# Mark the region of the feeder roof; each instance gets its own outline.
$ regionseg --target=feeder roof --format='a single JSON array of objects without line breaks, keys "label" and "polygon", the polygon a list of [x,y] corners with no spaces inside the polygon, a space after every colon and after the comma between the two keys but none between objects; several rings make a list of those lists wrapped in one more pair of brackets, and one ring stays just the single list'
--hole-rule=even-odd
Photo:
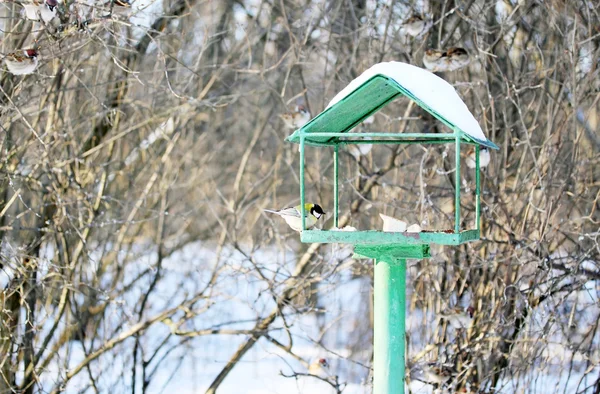
[{"label": "feeder roof", "polygon": [[[405,95],[453,130],[461,133],[463,139],[498,150],[498,146],[486,138],[479,124],[455,90],[447,81],[424,69],[401,62],[385,62],[374,65],[364,72],[333,98],[325,110],[287,138],[292,142],[300,142],[300,133],[310,134],[311,132],[332,133],[347,132],[386,105],[400,95]],[[310,142],[323,143],[330,141],[333,137],[313,137],[307,136],[306,140]],[[436,134],[432,134],[432,140],[436,140]]]}]

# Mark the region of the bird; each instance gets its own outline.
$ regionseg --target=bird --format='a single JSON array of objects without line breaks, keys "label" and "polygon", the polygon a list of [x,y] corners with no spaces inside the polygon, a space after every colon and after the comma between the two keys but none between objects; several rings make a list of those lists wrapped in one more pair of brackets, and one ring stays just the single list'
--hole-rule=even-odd
[{"label": "bird", "polygon": [[94,0],[81,0],[72,3],[70,11],[77,15],[78,23],[79,27],[84,27],[92,20],[94,20],[98,17],[102,19],[106,19],[115,16],[117,17],[128,16],[131,11],[132,5],[129,0],[104,0],[97,2]]},{"label": "bird", "polygon": [[380,213],[379,215],[383,221],[383,232],[405,232],[407,228],[407,223],[398,219],[385,215]]},{"label": "bird", "polygon": [[410,373],[411,379],[417,380],[432,385],[442,385],[448,382],[453,375],[453,370],[450,365],[444,364],[440,364],[436,362],[429,362],[427,363],[419,364],[410,369]]},{"label": "bird", "polygon": [[23,75],[30,74],[34,72],[38,65],[38,52],[34,49],[25,49],[25,50],[13,52],[5,55],[4,60],[9,72],[15,75]]},{"label": "bird", "polygon": [[[281,210],[277,210],[263,209],[267,212],[276,214],[282,217],[293,230],[298,232],[302,232],[301,206],[300,205],[293,207],[285,208]],[[320,205],[311,203],[306,203],[305,206],[306,217],[305,224],[307,229],[311,228],[316,224],[319,219],[325,215],[325,213]]]},{"label": "bird", "polygon": [[403,28],[406,33],[412,37],[416,37],[425,32],[429,29],[431,25],[429,21],[424,20],[418,15],[414,15],[409,18],[403,23]]},{"label": "bird", "polygon": [[326,379],[332,376],[329,369],[330,366],[328,360],[324,358],[320,358],[311,363],[308,369],[308,373],[319,377],[323,379]]},{"label": "bird", "polygon": [[310,114],[307,110],[303,105],[297,105],[294,112],[285,113],[280,115],[281,118],[289,129],[295,130],[300,128],[310,121],[311,117]]},{"label": "bird", "polygon": [[58,3],[57,0],[45,0],[41,1],[37,0],[31,0],[22,3],[24,10],[25,15],[27,19],[34,21],[40,21],[40,16],[43,23],[48,23],[56,16]]},{"label": "bird", "polygon": [[443,52],[432,49],[427,49],[423,57],[423,63],[425,67],[429,70],[433,71],[437,71]]},{"label": "bird", "polygon": [[[373,144],[351,144],[347,145],[347,149],[350,154],[358,161],[360,160],[361,156],[367,156],[372,149]],[[362,131],[370,125],[374,123],[374,115],[368,117],[362,122],[357,130]],[[372,140],[372,137],[363,137],[362,140]],[[349,137],[351,138],[351,134]]]},{"label": "bird", "polygon": [[[372,149],[373,145],[371,144],[352,144],[347,146],[348,151],[357,161],[360,160],[361,155],[362,156],[367,156]],[[372,140],[372,138],[370,137],[364,137],[363,140]]]},{"label": "bird", "polygon": [[473,306],[469,306],[464,309],[457,307],[451,308],[439,313],[440,319],[446,320],[453,328],[458,329],[468,329],[470,326],[473,320],[475,310]]},{"label": "bird", "polygon": [[[489,165],[490,161],[490,153],[488,147],[481,147],[479,153],[479,160],[480,168],[483,168]],[[466,161],[467,167],[472,169],[476,168],[475,147],[471,147],[467,153]]]},{"label": "bird", "polygon": [[450,65],[448,71],[456,70],[464,67],[468,65],[470,61],[469,55],[467,51],[463,48],[457,47],[452,47],[445,52],[445,57],[449,58],[449,63]]},{"label": "bird", "polygon": [[426,68],[434,72],[443,71],[452,71],[457,70],[469,64],[470,60],[468,53],[464,48],[454,47],[444,51],[440,51],[432,49],[428,49],[425,53],[423,59],[423,63]]}]

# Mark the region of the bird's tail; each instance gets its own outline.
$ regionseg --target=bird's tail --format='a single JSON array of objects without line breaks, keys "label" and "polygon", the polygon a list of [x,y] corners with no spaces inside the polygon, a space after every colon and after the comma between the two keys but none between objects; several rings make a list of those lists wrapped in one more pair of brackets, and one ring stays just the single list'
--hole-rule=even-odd
[{"label": "bird's tail", "polygon": [[263,211],[276,214],[279,214],[279,212],[274,210],[267,209],[263,209]]}]

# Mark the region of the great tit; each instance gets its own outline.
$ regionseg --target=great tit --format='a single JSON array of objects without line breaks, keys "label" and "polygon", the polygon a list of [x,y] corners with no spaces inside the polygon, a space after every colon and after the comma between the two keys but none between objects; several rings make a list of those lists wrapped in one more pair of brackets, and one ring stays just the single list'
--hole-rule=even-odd
[{"label": "great tit", "polygon": [[[490,161],[490,153],[488,147],[481,147],[479,154],[480,168],[483,168],[489,165]],[[475,149],[476,148],[472,147],[467,154],[466,163],[468,167],[472,169],[476,168],[476,162]]]},{"label": "great tit", "polygon": [[[301,206],[299,205],[295,207],[285,208],[279,211],[264,209],[264,211],[276,214],[282,217],[293,230],[300,232],[302,231]],[[319,204],[305,203],[305,210],[306,214],[305,224],[307,229],[313,227],[321,217],[325,215],[325,213]]]},{"label": "great tit", "polygon": [[308,370],[309,374],[317,376],[323,379],[326,379],[332,376],[330,369],[330,365],[326,358],[320,358],[309,365]]},{"label": "great tit", "polygon": [[311,116],[307,109],[302,105],[298,105],[294,112],[287,113],[280,115],[281,118],[289,129],[295,130],[300,128],[310,121]]}]

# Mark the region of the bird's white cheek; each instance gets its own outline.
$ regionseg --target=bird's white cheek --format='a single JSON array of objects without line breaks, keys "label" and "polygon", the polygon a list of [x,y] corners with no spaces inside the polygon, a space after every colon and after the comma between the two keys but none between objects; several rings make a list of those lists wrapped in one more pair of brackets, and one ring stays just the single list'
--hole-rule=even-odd
[{"label": "bird's white cheek", "polygon": [[489,153],[485,154],[480,155],[480,166],[483,167],[487,166],[490,162],[490,157]]},{"label": "bird's white cheek", "polygon": [[56,15],[56,10],[55,8],[53,12],[45,6],[40,6],[40,12],[42,19],[45,23],[49,23]]}]

